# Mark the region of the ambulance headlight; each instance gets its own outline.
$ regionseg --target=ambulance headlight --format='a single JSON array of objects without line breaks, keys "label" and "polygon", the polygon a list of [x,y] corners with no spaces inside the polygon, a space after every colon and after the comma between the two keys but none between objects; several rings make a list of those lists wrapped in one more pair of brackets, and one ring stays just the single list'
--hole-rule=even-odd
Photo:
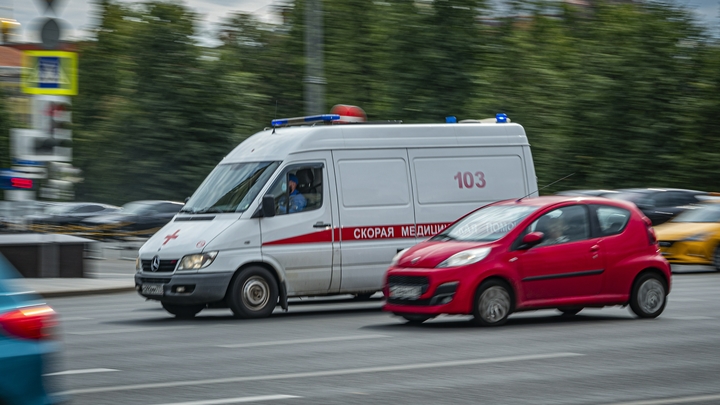
[{"label": "ambulance headlight", "polygon": [[188,255],[183,257],[177,270],[195,270],[207,267],[211,264],[217,255],[219,251],[213,251],[199,254]]},{"label": "ambulance headlight", "polygon": [[466,250],[455,254],[449,258],[442,262],[436,266],[437,268],[456,267],[462,266],[475,263],[481,261],[489,255],[491,248],[487,247],[479,248]]},{"label": "ambulance headlight", "polygon": [[392,260],[390,266],[393,267],[397,265],[400,259],[404,254],[406,252],[410,249],[408,248],[406,248],[402,250],[395,255]]}]

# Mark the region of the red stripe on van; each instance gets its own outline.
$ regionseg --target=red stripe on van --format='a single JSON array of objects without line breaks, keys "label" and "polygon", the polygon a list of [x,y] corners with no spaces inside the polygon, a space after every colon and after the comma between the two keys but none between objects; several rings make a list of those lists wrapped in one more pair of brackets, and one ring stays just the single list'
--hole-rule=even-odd
[{"label": "red stripe on van", "polygon": [[293,237],[272,241],[262,243],[263,246],[268,245],[296,244],[313,243],[328,243],[332,242],[333,230],[329,229],[302,235],[300,235]]},{"label": "red stripe on van", "polygon": [[450,223],[426,223],[428,224],[385,225],[358,227],[335,228],[331,230],[325,230],[274,241],[265,242],[263,245],[297,244],[306,243],[328,243],[334,240],[350,241],[392,239],[400,239],[420,237],[421,238],[433,236],[447,227]]},{"label": "red stripe on van", "polygon": [[361,227],[354,227],[342,228],[341,235],[343,241],[384,239],[390,239],[422,237],[430,237],[444,230],[450,223],[428,223],[426,224],[386,225]]}]

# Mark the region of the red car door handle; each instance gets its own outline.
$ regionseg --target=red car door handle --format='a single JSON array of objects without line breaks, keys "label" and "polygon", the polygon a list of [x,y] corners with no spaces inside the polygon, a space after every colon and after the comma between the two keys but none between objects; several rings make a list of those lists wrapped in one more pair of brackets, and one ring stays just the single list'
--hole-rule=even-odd
[{"label": "red car door handle", "polygon": [[593,245],[590,249],[591,252],[596,252],[600,250],[600,246],[598,245]]}]

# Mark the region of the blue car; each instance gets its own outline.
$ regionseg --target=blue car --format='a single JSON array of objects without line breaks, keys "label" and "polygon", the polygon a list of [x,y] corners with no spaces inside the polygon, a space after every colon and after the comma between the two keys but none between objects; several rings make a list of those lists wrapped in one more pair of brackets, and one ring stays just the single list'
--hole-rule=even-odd
[{"label": "blue car", "polygon": [[13,280],[21,277],[7,260],[0,254],[0,405],[40,405],[61,403],[60,398],[53,396],[50,377],[43,376],[54,371],[61,346],[60,342],[53,332],[57,325],[57,318],[53,309],[43,303],[42,299],[33,292],[23,291]]}]

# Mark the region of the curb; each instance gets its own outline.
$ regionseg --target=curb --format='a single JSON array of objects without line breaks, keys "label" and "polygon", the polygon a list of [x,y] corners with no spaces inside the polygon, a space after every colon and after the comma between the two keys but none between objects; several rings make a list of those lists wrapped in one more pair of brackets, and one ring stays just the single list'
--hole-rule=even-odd
[{"label": "curb", "polygon": [[36,293],[45,298],[73,297],[78,296],[96,295],[111,294],[135,291],[135,286],[127,286],[125,287],[114,287],[98,289],[78,290],[53,291],[43,292],[36,291]]}]

